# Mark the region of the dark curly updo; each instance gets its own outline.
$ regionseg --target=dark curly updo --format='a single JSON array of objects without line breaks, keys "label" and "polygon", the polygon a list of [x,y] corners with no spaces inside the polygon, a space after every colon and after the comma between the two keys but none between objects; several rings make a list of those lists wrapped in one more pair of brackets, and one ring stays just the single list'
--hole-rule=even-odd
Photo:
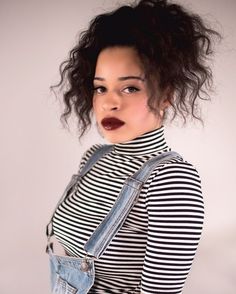
[{"label": "dark curly updo", "polygon": [[78,127],[81,137],[91,124],[93,88],[93,81],[97,59],[100,52],[105,48],[113,46],[130,46],[136,50],[144,67],[145,74],[150,88],[149,106],[154,111],[154,105],[159,105],[161,97],[156,96],[157,90],[169,90],[168,100],[173,110],[173,117],[180,114],[185,122],[187,115],[200,119],[197,106],[198,99],[208,99],[207,92],[212,83],[212,72],[206,62],[212,54],[212,37],[220,37],[217,32],[207,27],[199,16],[188,12],[182,6],[163,0],[141,0],[129,6],[122,6],[111,12],[96,16],[90,23],[89,28],[81,33],[78,43],[70,52],[68,60],[64,61],[60,67],[61,81],[54,87],[65,88],[63,95],[65,107],[62,117],[65,123],[71,114],[75,113],[78,120]]}]

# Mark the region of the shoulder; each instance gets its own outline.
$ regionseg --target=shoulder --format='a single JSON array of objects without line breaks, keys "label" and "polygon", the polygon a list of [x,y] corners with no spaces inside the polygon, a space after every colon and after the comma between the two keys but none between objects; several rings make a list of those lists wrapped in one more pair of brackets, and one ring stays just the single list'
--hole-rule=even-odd
[{"label": "shoulder", "polygon": [[169,196],[174,194],[177,195],[196,195],[197,197],[201,197],[201,180],[198,172],[195,166],[189,162],[185,160],[180,156],[168,159],[160,164],[158,164],[152,173],[148,181],[148,191],[149,196]]},{"label": "shoulder", "polygon": [[157,165],[152,174],[152,178],[159,177],[166,175],[166,176],[171,175],[176,177],[181,176],[181,177],[186,176],[187,178],[187,176],[199,179],[200,182],[200,177],[198,172],[195,166],[191,163],[185,160],[182,156],[178,155],[177,155],[173,157],[165,160],[161,163]]},{"label": "shoulder", "polygon": [[102,144],[95,144],[90,147],[90,148],[86,150],[82,156],[80,163],[79,170],[81,170],[84,166],[86,162],[90,159],[92,155],[100,150],[105,149],[110,145]]}]

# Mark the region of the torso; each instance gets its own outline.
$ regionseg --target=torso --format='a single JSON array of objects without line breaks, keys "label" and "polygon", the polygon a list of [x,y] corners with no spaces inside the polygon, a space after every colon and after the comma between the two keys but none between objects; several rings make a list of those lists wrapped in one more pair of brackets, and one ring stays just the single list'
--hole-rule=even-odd
[{"label": "torso", "polygon": [[[53,219],[53,229],[57,238],[64,248],[67,254],[76,257],[83,257],[85,254],[83,247],[89,237],[109,211],[114,203],[128,175],[132,174],[140,168],[145,161],[159,154],[170,150],[163,139],[163,131],[159,130],[148,135],[148,134],[135,142],[130,144],[119,145],[97,162],[78,184],[74,194],[67,198],[58,208]],[[95,284],[89,293],[140,293],[139,287],[147,248],[148,228],[149,219],[147,208],[147,196],[149,187],[158,172],[158,167],[143,187],[139,196],[139,200],[135,205],[121,228],[115,236],[108,247],[99,260],[95,261],[96,277]],[[86,154],[82,161],[82,165],[91,155],[98,146],[94,145]],[[166,184],[164,179],[163,188]]]}]

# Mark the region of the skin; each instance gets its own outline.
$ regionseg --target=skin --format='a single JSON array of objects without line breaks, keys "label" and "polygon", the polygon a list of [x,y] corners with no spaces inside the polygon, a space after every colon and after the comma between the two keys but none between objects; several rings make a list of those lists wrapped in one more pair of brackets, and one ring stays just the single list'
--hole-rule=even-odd
[{"label": "skin", "polygon": [[[102,50],[98,57],[95,71],[94,82],[93,109],[99,129],[105,139],[112,143],[123,143],[131,140],[145,133],[156,129],[160,127],[162,123],[161,116],[151,111],[148,105],[148,97],[149,97],[147,84],[145,80],[145,74],[143,70],[141,62],[138,55],[134,49],[130,47],[112,47]],[[109,130],[105,129],[101,122],[103,118],[114,117],[124,122],[124,125],[114,130]],[[164,112],[160,108],[159,113]]]}]

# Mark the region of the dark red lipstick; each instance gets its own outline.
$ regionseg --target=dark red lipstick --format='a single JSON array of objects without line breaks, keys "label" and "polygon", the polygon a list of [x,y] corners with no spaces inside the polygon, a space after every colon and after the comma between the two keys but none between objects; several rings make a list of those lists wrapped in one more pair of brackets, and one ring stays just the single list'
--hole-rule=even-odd
[{"label": "dark red lipstick", "polygon": [[104,129],[107,130],[114,130],[119,128],[125,124],[124,122],[114,117],[109,117],[102,119],[101,123]]}]

